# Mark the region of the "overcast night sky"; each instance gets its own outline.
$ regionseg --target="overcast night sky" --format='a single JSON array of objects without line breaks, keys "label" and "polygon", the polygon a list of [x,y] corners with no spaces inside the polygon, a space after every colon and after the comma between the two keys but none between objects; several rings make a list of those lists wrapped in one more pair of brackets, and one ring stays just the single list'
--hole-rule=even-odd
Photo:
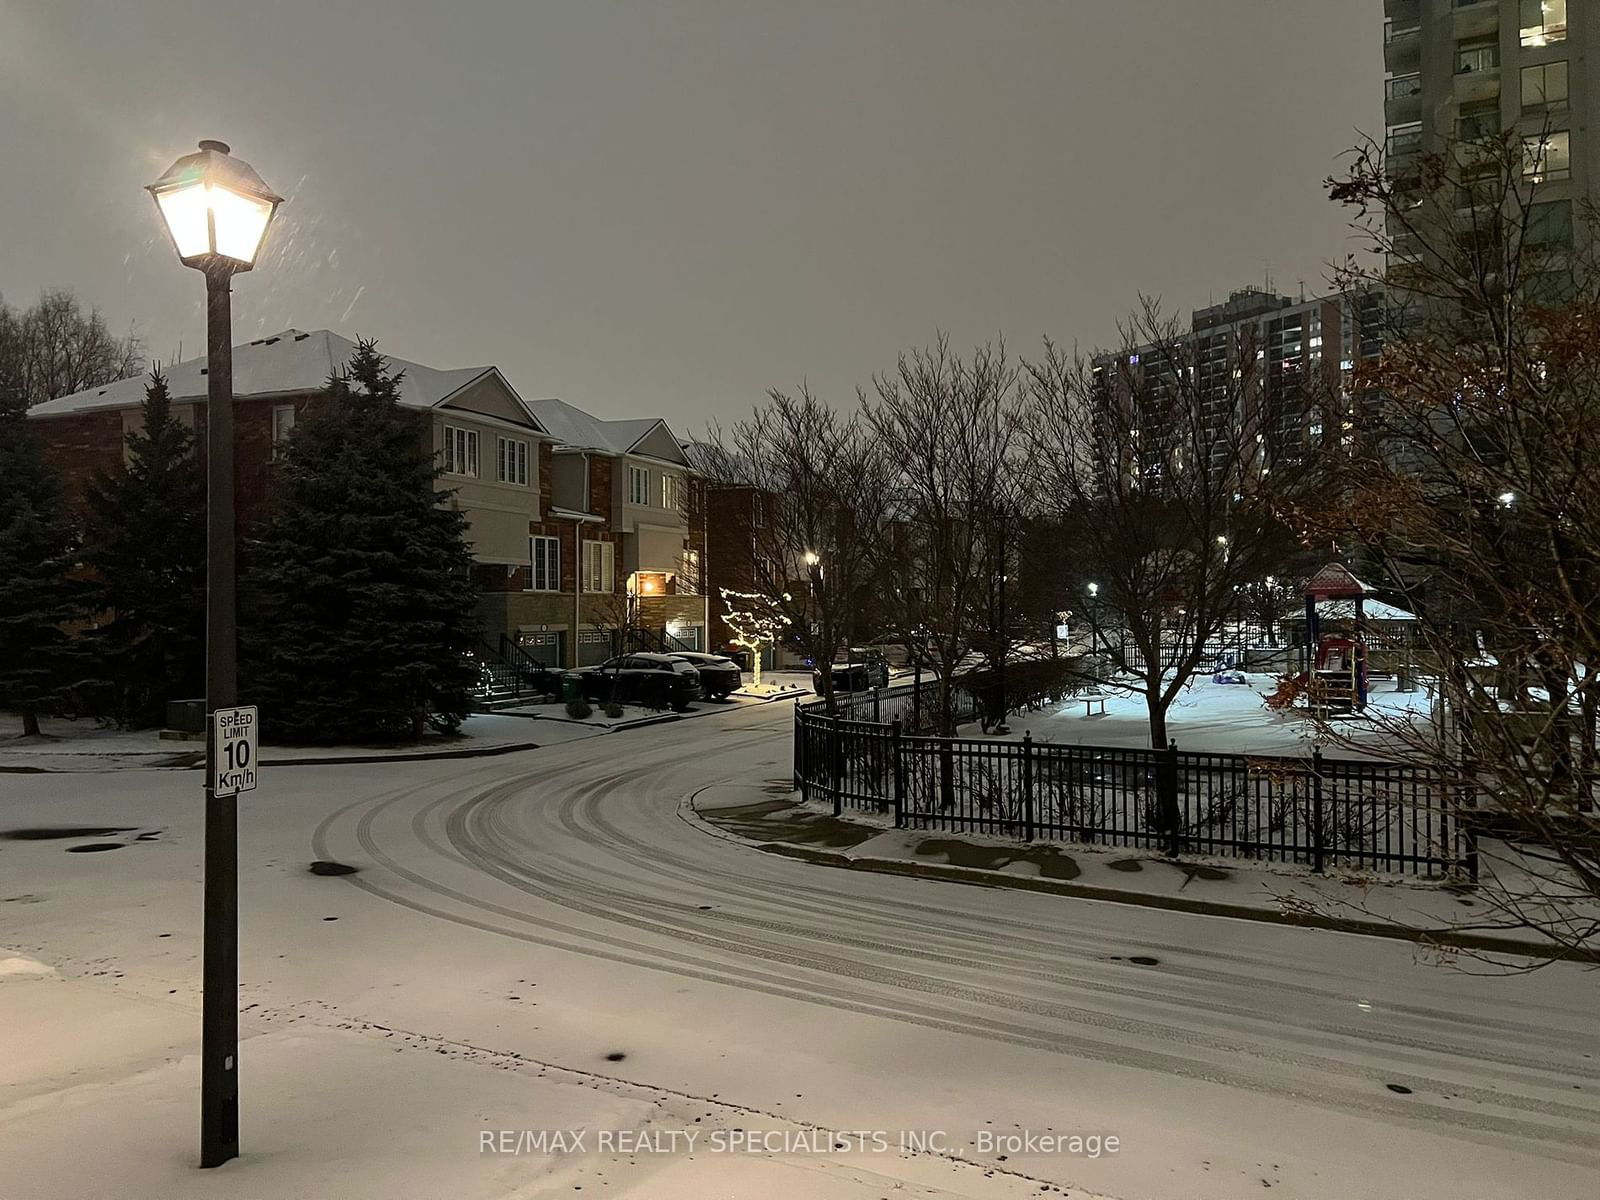
[{"label": "overcast night sky", "polygon": [[657,0],[649,3],[440,0],[0,0],[0,296],[27,304],[43,286],[69,286],[119,328],[134,321],[155,358],[203,350],[202,281],[177,265],[142,186],[202,137],[222,138],[288,198],[261,266],[235,286],[237,341],[292,326],[379,337],[381,350],[441,367],[496,363],[527,398],[558,395],[604,416],[664,415],[683,434],[803,378],[840,403],[902,349],[947,328],[961,345],[1000,333],[1026,354],[1046,335],[1088,346],[1112,341],[1117,317],[1145,290],[1180,313],[1269,273],[1282,291],[1321,290],[1329,262],[1353,248],[1343,217],[1318,186],[1359,132],[1381,133],[1381,6],[1377,0],[991,0]]}]

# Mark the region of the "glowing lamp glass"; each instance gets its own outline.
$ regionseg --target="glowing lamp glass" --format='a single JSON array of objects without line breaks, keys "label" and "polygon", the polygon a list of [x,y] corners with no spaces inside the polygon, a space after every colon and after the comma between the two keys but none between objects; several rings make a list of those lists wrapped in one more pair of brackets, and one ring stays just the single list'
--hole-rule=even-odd
[{"label": "glowing lamp glass", "polygon": [[198,152],[179,159],[150,189],[181,259],[190,266],[204,266],[223,259],[232,264],[234,271],[253,267],[280,199],[248,164],[231,156],[225,143],[205,141]]}]

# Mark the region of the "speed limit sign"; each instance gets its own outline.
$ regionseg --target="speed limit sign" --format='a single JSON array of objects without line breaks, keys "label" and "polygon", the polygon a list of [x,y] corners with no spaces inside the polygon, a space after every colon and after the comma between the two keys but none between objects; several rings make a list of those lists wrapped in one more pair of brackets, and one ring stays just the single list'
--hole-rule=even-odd
[{"label": "speed limit sign", "polygon": [[256,705],[216,709],[212,716],[213,758],[212,791],[216,797],[232,796],[255,789],[257,785],[258,713]]}]

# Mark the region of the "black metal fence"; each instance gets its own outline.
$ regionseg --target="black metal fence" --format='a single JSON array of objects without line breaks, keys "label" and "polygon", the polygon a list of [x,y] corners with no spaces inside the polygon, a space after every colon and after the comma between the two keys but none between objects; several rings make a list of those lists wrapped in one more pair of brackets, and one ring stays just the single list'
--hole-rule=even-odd
[{"label": "black metal fence", "polygon": [[[1477,878],[1475,836],[1460,818],[1463,801],[1446,780],[1422,767],[1326,757],[1270,757],[1133,748],[1062,745],[1021,740],[949,738],[907,733],[899,716],[865,720],[860,710],[830,718],[818,705],[796,706],[794,733],[794,776],[805,797],[831,802],[837,815],[845,809],[893,814],[895,827],[979,833],[1007,837],[1081,842],[1305,864],[1318,872],[1331,867],[1410,874]],[[880,696],[879,716],[888,711]]]}]

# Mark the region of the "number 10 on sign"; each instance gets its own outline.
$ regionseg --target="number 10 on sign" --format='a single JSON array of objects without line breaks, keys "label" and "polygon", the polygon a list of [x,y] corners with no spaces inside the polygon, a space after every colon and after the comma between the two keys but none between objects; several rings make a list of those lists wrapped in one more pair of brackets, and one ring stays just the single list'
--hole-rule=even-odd
[{"label": "number 10 on sign", "polygon": [[256,705],[216,709],[212,717],[212,733],[214,749],[212,788],[215,796],[230,796],[256,789],[257,783],[258,713]]}]

